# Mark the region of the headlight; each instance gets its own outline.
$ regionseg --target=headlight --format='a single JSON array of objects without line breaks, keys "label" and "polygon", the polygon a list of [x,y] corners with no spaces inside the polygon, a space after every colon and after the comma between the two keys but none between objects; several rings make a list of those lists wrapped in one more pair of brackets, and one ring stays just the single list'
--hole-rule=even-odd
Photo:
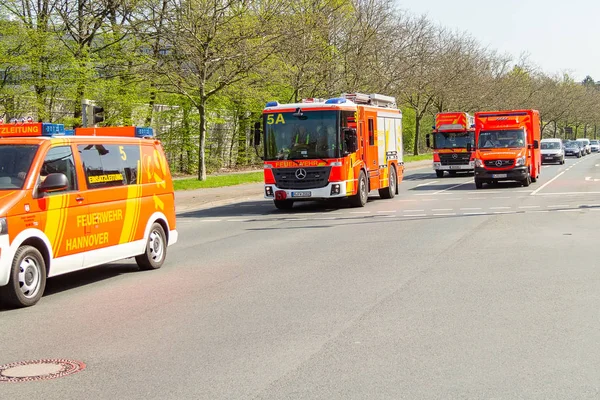
[{"label": "headlight", "polygon": [[521,158],[517,158],[516,161],[515,166],[521,166],[525,165],[525,157],[519,157]]},{"label": "headlight", "polygon": [[482,160],[477,158],[475,160],[475,166],[478,167],[484,167],[484,164]]},{"label": "headlight", "polygon": [[8,229],[7,222],[6,218],[0,218],[0,235],[4,235],[8,233]]}]

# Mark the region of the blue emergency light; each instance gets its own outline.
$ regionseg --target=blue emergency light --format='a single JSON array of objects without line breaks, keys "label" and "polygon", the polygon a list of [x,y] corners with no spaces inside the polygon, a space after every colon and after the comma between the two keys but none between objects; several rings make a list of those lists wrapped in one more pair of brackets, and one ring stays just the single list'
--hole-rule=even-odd
[{"label": "blue emergency light", "polygon": [[325,104],[342,104],[347,102],[347,99],[343,98],[332,98],[325,101]]},{"label": "blue emergency light", "polygon": [[153,129],[154,128],[148,127],[135,127],[135,136],[143,138],[144,137],[152,137],[154,136]]},{"label": "blue emergency light", "polygon": [[279,105],[278,101],[269,101],[271,102],[267,102],[266,107],[274,107],[279,106]]},{"label": "blue emergency light", "polygon": [[42,135],[45,136],[64,135],[65,131],[64,124],[42,123]]}]

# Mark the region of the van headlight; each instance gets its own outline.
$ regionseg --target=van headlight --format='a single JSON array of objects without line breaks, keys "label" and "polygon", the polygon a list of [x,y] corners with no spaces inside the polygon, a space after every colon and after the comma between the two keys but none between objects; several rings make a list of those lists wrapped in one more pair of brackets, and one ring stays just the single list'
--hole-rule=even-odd
[{"label": "van headlight", "polygon": [[0,218],[0,235],[3,235],[8,234],[8,229],[7,222],[6,218]]},{"label": "van headlight", "polygon": [[524,166],[525,164],[525,157],[520,157],[516,159],[515,167],[516,166]]},{"label": "van headlight", "polygon": [[484,166],[484,164],[482,160],[477,158],[475,160],[475,167],[483,168]]}]

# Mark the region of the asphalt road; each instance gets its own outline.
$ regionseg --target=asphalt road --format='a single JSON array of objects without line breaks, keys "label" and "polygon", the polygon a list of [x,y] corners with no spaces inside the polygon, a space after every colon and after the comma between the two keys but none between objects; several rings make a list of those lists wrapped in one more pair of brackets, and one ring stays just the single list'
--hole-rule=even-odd
[{"label": "asphalt road", "polygon": [[597,399],[600,395],[600,276],[598,247],[600,219],[600,155],[594,155],[543,168],[540,180],[526,189],[511,182],[476,190],[471,176],[437,178],[428,168],[409,173],[396,199],[380,200],[375,192],[365,208],[305,203],[289,211],[277,211],[269,201],[255,201],[181,214],[178,219],[180,243],[170,249],[166,264],[158,271],[140,272],[130,260],[49,280],[47,294],[35,308],[0,311],[0,365],[25,360],[64,358],[84,361],[88,367],[81,373],[50,381],[0,384],[0,399],[518,399]]}]

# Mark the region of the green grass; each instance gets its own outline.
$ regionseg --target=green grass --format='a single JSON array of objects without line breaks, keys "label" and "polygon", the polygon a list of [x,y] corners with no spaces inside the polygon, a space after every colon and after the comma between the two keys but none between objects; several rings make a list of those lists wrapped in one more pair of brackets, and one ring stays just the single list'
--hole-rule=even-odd
[{"label": "green grass", "polygon": [[406,163],[409,162],[419,161],[426,160],[432,160],[432,154],[430,153],[426,154],[422,154],[417,156],[409,155],[404,155],[403,161]]},{"label": "green grass", "polygon": [[210,188],[230,186],[248,183],[263,182],[263,172],[253,172],[249,173],[244,173],[224,175],[214,176],[208,176],[206,181],[198,181],[196,178],[173,180],[175,190],[190,190],[202,188]]}]

